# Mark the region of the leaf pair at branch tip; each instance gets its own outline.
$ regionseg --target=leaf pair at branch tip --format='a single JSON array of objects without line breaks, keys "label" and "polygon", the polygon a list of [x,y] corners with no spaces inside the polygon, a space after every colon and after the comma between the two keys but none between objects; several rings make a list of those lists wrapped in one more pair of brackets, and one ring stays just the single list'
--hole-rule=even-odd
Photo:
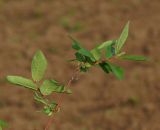
[{"label": "leaf pair at branch tip", "polygon": [[33,58],[32,63],[31,69],[32,71],[32,77],[34,81],[34,83],[32,80],[19,76],[7,76],[7,80],[11,83],[17,85],[34,90],[38,90],[38,88],[40,88],[40,92],[44,95],[49,95],[53,92],[62,93],[70,93],[70,91],[69,90],[65,90],[65,87],[63,85],[59,85],[55,80],[44,80],[42,85],[38,86],[40,85],[36,82],[38,82],[43,79],[45,71],[47,67],[47,61],[44,55],[41,51],[37,51]]},{"label": "leaf pair at branch tip", "polygon": [[41,52],[43,51],[38,50],[34,56],[32,62],[31,69],[32,73],[32,77],[35,82],[32,81],[32,80],[25,78],[21,76],[7,76],[7,80],[11,83],[17,85],[27,88],[34,90],[37,90],[37,87],[36,82],[41,81],[44,76],[45,71],[47,67],[47,61],[43,53]]},{"label": "leaf pair at branch tip", "polygon": [[[125,43],[127,39],[129,30],[129,20],[128,22],[125,26],[119,38],[117,39],[119,40],[110,40],[103,43],[97,46],[97,49],[102,50],[102,49],[106,49],[106,58],[110,58],[114,55],[119,55],[117,54],[121,53],[121,50]],[[114,44],[114,48],[113,46]]]},{"label": "leaf pair at branch tip", "polygon": [[117,39],[117,43],[115,45],[115,51],[116,55],[122,59],[127,60],[143,61],[145,61],[149,59],[143,56],[132,55],[128,55],[123,52],[121,52],[121,50],[125,43],[127,39],[129,30],[129,26],[130,22],[128,20],[128,22],[125,26],[118,40]]}]

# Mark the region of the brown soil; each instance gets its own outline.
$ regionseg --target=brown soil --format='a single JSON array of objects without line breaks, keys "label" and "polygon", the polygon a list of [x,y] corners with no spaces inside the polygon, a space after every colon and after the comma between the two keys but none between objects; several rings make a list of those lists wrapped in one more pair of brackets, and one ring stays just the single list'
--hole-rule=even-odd
[{"label": "brown soil", "polygon": [[[159,72],[160,60],[159,56],[160,48],[159,44],[160,36],[160,0],[69,0],[0,0],[0,88],[0,118],[9,122],[10,126],[10,130],[43,130],[48,118],[36,111],[40,109],[33,100],[32,93],[24,89],[6,83],[5,76],[10,74],[19,75],[30,77],[30,63],[34,52],[38,49],[42,49],[48,58],[49,66],[47,73],[47,77],[51,77],[60,81],[66,82],[72,74],[74,66],[66,62],[66,59],[72,58],[73,52],[71,48],[71,41],[67,36],[69,32],[75,37],[81,41],[84,46],[90,49],[98,43],[118,37],[123,27],[128,20],[131,20],[130,33],[125,50],[131,54],[142,54],[153,58],[149,63],[129,62],[123,62],[119,63],[126,69],[126,78],[121,81],[117,80],[114,76],[104,74],[101,70],[94,68],[87,74],[81,76],[79,80],[72,85],[73,94],[70,96],[65,96],[63,100],[63,109],[55,118],[54,123],[49,130],[56,130],[56,128],[60,130],[160,130],[160,87],[159,83],[160,77],[160,70]],[[68,19],[69,23],[65,24]]]}]

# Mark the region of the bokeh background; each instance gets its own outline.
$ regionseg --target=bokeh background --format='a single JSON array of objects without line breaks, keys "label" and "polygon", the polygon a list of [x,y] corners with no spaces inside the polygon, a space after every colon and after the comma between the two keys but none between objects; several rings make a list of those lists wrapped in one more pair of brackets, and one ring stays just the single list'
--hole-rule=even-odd
[{"label": "bokeh background", "polygon": [[[72,59],[74,52],[71,48],[71,41],[68,37],[69,33],[81,41],[83,46],[89,49],[93,48],[94,46],[107,40],[118,38],[124,26],[129,19],[131,21],[130,28],[130,33],[124,50],[131,54],[145,55],[151,58],[151,62],[119,62],[126,70],[125,79],[120,81],[116,79],[113,75],[107,75],[100,70],[95,68],[91,69],[89,73],[80,76],[80,79],[72,84],[73,95],[63,97],[63,108],[61,112],[55,116],[55,121],[50,130],[136,130],[160,130],[160,73],[159,69],[160,63],[160,1],[158,0],[70,0],[0,0],[0,118],[9,122],[10,126],[9,130],[43,130],[48,118],[42,114],[37,112],[40,108],[34,101],[30,91],[8,84],[5,80],[6,75],[20,75],[30,77],[30,65],[33,55],[37,49],[41,49],[45,54],[49,63],[49,67],[47,71],[47,77],[53,78],[64,83],[68,81],[73,72],[74,65],[65,61],[68,59]],[[58,97],[52,96],[56,99]]]}]

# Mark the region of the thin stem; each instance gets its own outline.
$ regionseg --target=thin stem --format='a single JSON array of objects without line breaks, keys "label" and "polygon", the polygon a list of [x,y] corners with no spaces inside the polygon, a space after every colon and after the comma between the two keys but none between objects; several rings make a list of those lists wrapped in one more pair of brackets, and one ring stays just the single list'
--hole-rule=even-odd
[{"label": "thin stem", "polygon": [[[75,71],[72,76],[70,80],[67,82],[66,87],[66,88],[70,87],[73,81],[78,78],[80,71],[80,65],[78,64],[75,70]],[[62,101],[63,96],[60,96],[57,102],[57,105],[53,112],[56,112],[60,109]],[[45,127],[45,130],[48,130],[53,121],[53,120],[52,116],[51,116],[47,123]],[[114,58],[111,58],[107,60],[103,60],[95,62],[94,65],[97,65],[101,63],[105,63],[106,61],[110,61]]]},{"label": "thin stem", "polygon": [[[71,79],[67,82],[66,87],[67,88],[71,86],[72,82],[78,78],[80,72],[79,65],[78,65],[75,70],[75,71],[72,76]],[[60,96],[57,104],[58,104],[57,107],[60,108],[62,101],[63,96]]]},{"label": "thin stem", "polygon": [[53,121],[53,120],[52,116],[51,116],[48,121],[45,127],[45,130],[48,130]]},{"label": "thin stem", "polygon": [[[72,76],[70,80],[67,82],[66,87],[66,88],[70,87],[73,81],[78,78],[80,71],[79,67],[80,69],[80,65],[78,65],[75,70],[75,71]],[[54,111],[55,112],[57,112],[61,106],[62,101],[63,97],[64,96],[60,96],[57,102],[57,105]],[[53,120],[53,119],[51,116],[47,123],[45,127],[45,130],[48,130]],[[113,60],[111,58],[107,60],[102,60],[94,63],[94,65],[100,64],[101,63],[105,63],[107,61]]]},{"label": "thin stem", "polygon": [[[77,80],[77,76],[78,77],[80,72],[79,68],[79,64],[76,68],[76,69],[70,80],[67,82],[66,88],[70,87],[72,83],[76,78]],[[55,112],[57,112],[61,106],[62,100],[62,98],[64,97],[60,96],[57,102],[57,105],[54,111]],[[52,116],[51,116],[47,123],[45,127],[45,130],[48,130],[51,125],[53,121],[53,120]]]}]

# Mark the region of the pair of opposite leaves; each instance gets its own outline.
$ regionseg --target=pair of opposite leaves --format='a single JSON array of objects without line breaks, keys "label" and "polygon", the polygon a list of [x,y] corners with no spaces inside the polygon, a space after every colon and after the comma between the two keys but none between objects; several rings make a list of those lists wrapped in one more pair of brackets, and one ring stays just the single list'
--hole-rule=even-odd
[{"label": "pair of opposite leaves", "polygon": [[44,80],[41,85],[40,82],[44,77],[45,72],[47,68],[47,61],[42,51],[38,50],[34,56],[32,62],[31,68],[32,76],[32,80],[27,78],[25,78],[21,76],[7,76],[7,80],[13,84],[19,85],[23,87],[31,89],[35,91],[41,90],[40,91],[42,95],[49,95],[53,92],[61,93],[66,92],[68,92],[69,91],[65,89],[65,86],[59,84],[57,81],[53,80]]}]

